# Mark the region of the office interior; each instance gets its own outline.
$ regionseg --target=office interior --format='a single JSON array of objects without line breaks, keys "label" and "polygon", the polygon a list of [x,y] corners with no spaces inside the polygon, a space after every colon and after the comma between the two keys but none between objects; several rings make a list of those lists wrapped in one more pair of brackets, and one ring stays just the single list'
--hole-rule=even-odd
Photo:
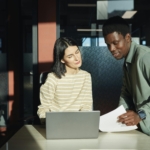
[{"label": "office interior", "polygon": [[[53,47],[54,43],[57,38],[65,36],[74,38],[79,45],[83,55],[83,64],[81,68],[86,70],[91,73],[92,77],[93,101],[93,110],[100,110],[102,115],[117,107],[122,83],[122,68],[123,60],[118,61],[112,58],[105,44],[102,34],[102,26],[106,19],[112,16],[118,15],[124,17],[131,27],[131,35],[136,42],[143,45],[150,46],[150,19],[149,15],[150,11],[150,0],[0,0],[0,81],[0,145],[5,143],[17,130],[25,124],[40,124],[37,114],[37,107],[40,103],[39,96],[39,89],[40,85],[39,81],[39,77],[42,72],[49,71],[53,60]],[[131,13],[131,16],[123,16],[127,13]]]}]

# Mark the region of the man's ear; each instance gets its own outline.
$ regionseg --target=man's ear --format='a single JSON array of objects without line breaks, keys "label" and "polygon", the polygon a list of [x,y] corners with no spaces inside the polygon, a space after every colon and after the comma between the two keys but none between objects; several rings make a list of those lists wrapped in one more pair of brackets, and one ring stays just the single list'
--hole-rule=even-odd
[{"label": "man's ear", "polygon": [[127,33],[125,37],[125,39],[129,42],[131,42],[131,37],[130,33]]},{"label": "man's ear", "polygon": [[63,59],[61,59],[61,63],[65,63]]}]

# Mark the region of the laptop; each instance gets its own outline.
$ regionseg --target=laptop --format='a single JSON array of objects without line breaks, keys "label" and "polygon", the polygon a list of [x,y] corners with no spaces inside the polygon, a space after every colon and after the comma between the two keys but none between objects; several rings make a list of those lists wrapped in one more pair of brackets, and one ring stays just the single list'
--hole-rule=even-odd
[{"label": "laptop", "polygon": [[80,111],[78,112],[47,112],[46,115],[46,139],[83,139],[98,138],[99,130],[99,125],[100,111]]}]

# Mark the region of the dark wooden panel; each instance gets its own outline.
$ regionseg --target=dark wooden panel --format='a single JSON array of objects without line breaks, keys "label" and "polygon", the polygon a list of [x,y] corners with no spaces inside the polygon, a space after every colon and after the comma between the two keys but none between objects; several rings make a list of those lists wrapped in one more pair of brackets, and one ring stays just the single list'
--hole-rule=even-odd
[{"label": "dark wooden panel", "polygon": [[5,126],[7,121],[7,108],[8,92],[8,74],[6,70],[7,70],[6,54],[0,54],[0,126]]}]

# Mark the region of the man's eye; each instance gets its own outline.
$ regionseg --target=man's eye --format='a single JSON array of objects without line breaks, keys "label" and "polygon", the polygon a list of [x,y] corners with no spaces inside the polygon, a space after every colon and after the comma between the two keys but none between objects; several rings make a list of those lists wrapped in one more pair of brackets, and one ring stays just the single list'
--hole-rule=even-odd
[{"label": "man's eye", "polygon": [[114,45],[118,45],[118,42],[115,42]]},{"label": "man's eye", "polygon": [[107,47],[110,47],[109,43],[108,45],[107,43]]}]

